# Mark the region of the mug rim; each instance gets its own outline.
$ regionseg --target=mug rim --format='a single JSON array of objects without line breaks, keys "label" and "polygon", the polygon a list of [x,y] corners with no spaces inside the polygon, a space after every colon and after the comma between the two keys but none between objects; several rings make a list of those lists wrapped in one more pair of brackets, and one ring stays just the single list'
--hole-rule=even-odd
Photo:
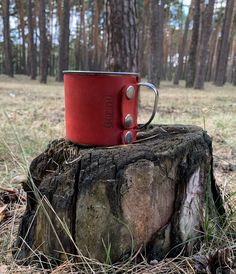
[{"label": "mug rim", "polygon": [[88,75],[93,75],[98,76],[102,75],[111,76],[134,76],[139,77],[139,73],[125,72],[118,72],[102,71],[88,71],[72,70],[63,70],[63,74],[71,74]]}]

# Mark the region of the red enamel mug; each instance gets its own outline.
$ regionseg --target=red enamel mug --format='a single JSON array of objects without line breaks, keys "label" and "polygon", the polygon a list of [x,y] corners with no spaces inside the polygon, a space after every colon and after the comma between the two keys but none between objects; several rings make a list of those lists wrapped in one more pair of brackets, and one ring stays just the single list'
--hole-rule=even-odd
[{"label": "red enamel mug", "polygon": [[[63,71],[64,75],[65,109],[66,131],[66,139],[75,143],[83,145],[102,146],[109,146],[133,143],[136,139],[136,135],[139,130],[145,128],[153,119],[157,110],[158,92],[154,85],[147,83],[143,83],[139,82],[139,75],[135,73],[117,72],[75,71]],[[149,88],[154,92],[155,96],[153,111],[150,118],[146,124],[140,127],[137,125],[138,107],[138,95],[140,86],[144,86]]]}]

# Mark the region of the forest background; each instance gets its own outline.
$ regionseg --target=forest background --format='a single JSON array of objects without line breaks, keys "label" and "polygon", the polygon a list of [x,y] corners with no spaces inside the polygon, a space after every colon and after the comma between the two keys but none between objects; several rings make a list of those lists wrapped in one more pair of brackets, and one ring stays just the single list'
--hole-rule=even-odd
[{"label": "forest background", "polygon": [[47,83],[47,76],[53,76],[58,81],[63,81],[62,71],[68,69],[91,70],[103,70],[140,72],[141,76],[158,85],[163,80],[173,81],[177,85],[181,79],[186,81],[186,87],[192,87],[203,90],[205,81],[210,81],[219,87],[228,82],[236,86],[236,0],[230,0],[141,0],[120,1],[116,0],[35,0],[3,0],[0,4],[0,74],[4,73],[12,77],[16,74],[27,74],[34,80],[37,76],[41,83]]}]

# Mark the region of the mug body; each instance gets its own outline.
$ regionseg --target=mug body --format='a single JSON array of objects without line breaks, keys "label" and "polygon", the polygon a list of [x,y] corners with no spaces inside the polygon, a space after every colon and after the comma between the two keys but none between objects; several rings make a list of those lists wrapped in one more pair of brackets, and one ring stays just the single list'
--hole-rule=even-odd
[{"label": "mug body", "polygon": [[[132,143],[136,137],[138,105],[138,87],[139,75],[134,73],[97,72],[75,71],[64,71],[65,112],[66,128],[66,139],[78,144],[85,145],[105,146],[118,145],[124,143]],[[127,90],[131,89],[131,93],[127,94]]]}]

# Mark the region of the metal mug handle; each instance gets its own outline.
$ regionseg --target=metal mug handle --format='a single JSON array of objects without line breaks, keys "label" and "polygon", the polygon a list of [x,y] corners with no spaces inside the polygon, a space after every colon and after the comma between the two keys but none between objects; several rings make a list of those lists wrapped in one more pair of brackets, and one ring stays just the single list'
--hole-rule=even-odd
[{"label": "metal mug handle", "polygon": [[156,113],[157,109],[158,100],[159,96],[159,91],[154,85],[150,83],[141,82],[137,84],[139,85],[137,86],[142,86],[147,87],[153,91],[155,95],[154,105],[153,107],[153,111],[151,116],[147,123],[138,128],[140,130],[147,127],[150,124],[154,117]]}]

